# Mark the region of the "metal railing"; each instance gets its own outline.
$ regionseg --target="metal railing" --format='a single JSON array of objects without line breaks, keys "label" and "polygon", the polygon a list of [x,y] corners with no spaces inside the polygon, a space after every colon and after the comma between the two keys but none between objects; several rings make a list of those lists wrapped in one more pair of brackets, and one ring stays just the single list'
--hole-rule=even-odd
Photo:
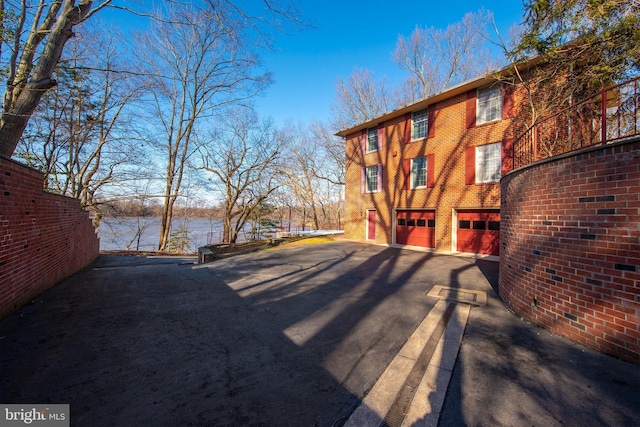
[{"label": "metal railing", "polygon": [[541,120],[531,127],[514,142],[513,151],[513,168],[522,167],[534,162],[592,146],[607,144],[640,134],[640,97],[639,76],[626,82],[605,89],[595,95]]}]

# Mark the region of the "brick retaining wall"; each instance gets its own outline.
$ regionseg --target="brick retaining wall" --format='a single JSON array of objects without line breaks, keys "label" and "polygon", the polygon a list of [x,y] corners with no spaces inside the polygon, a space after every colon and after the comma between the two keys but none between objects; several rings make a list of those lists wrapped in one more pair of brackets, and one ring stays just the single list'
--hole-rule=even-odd
[{"label": "brick retaining wall", "polygon": [[501,240],[499,289],[501,297],[517,314],[558,334],[588,346],[640,365],[640,141],[636,140],[582,151],[521,169],[506,175],[501,182]]},{"label": "brick retaining wall", "polygon": [[89,213],[81,208],[79,200],[43,192],[43,174],[13,161],[0,158],[0,318],[3,318],[48,289],[91,263],[99,255],[99,241]]}]

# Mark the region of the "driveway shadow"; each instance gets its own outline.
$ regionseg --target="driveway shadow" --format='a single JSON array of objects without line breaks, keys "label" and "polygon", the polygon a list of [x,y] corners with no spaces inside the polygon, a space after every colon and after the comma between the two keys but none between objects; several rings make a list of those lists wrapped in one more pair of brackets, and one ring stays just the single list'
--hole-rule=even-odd
[{"label": "driveway shadow", "polygon": [[345,242],[338,242],[311,248],[293,248],[236,257],[200,266],[160,258],[100,257],[95,264],[52,289],[0,323],[1,401],[11,403],[70,403],[72,425],[215,425],[220,426],[329,425],[348,416],[433,305],[433,301],[425,295],[433,284],[446,280],[443,261],[437,255]]},{"label": "driveway shadow", "polygon": [[[101,256],[93,265],[58,285],[0,323],[0,400],[6,403],[70,403],[72,425],[86,426],[135,425],[296,426],[337,426],[349,416],[437,301],[425,294],[436,284],[492,292],[494,266],[470,259],[349,242],[337,242],[309,247],[288,248],[236,257],[198,266],[182,260]],[[621,381],[617,364],[598,365],[602,359],[580,359],[581,350],[567,350],[564,341],[541,339],[535,330],[514,318],[495,297],[484,311],[473,309],[443,411],[443,420],[461,421],[465,425],[509,424],[505,420],[532,422],[536,407],[513,408],[509,395],[527,402],[544,402],[543,420],[557,420],[580,408],[601,422],[637,420],[637,409],[629,409],[630,402],[637,402],[637,370],[627,370],[626,382],[608,390],[581,369],[582,364],[609,378],[610,385]],[[613,393],[595,413],[569,396],[603,402],[600,394],[609,390]],[[507,408],[499,414],[486,408]],[[611,412],[620,413],[622,418],[611,417]]]}]

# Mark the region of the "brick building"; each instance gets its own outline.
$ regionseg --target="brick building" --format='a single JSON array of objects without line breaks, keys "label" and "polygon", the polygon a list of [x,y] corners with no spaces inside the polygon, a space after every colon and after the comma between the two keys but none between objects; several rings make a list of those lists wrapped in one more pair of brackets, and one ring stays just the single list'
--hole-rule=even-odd
[{"label": "brick building", "polygon": [[500,177],[512,168],[511,151],[513,140],[523,129],[514,118],[521,98],[513,87],[486,76],[464,83],[440,93],[338,133],[346,142],[345,237],[349,239],[428,248],[438,251],[466,252],[499,256],[500,214]]}]

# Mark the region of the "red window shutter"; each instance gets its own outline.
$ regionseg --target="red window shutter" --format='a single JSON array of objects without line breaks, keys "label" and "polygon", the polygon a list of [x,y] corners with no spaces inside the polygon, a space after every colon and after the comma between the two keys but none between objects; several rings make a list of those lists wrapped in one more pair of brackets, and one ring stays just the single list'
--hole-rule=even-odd
[{"label": "red window shutter", "polygon": [[408,113],[406,114],[405,115],[405,130],[404,137],[405,143],[409,143],[411,141],[412,129],[412,113]]},{"label": "red window shutter", "polygon": [[465,185],[471,185],[475,184],[475,162],[476,146],[467,147],[465,151]]},{"label": "red window shutter", "polygon": [[474,89],[467,92],[466,109],[466,127],[467,129],[475,127],[476,123],[476,90]]},{"label": "red window shutter", "polygon": [[412,187],[410,186],[411,170],[411,159],[404,159],[403,162],[404,185],[404,190],[408,190]]},{"label": "red window shutter", "polygon": [[435,161],[434,163],[435,154],[431,154],[427,156],[427,188],[433,188],[434,186],[435,175],[434,166]]},{"label": "red window shutter", "polygon": [[383,168],[382,164],[378,164],[377,187],[377,192],[382,192],[383,176]]},{"label": "red window shutter", "polygon": [[363,156],[366,152],[367,142],[367,131],[365,128],[361,133],[361,148]]},{"label": "red window shutter", "polygon": [[380,123],[378,127],[378,150],[381,151],[383,150],[385,143],[385,131],[384,124]]},{"label": "red window shutter", "polygon": [[508,119],[514,117],[514,86],[509,84],[503,84],[502,91],[502,119]]},{"label": "red window shutter", "polygon": [[435,128],[436,130],[435,124],[436,114],[435,105],[428,107],[428,133],[427,138],[431,138],[435,137]]},{"label": "red window shutter", "polygon": [[502,142],[502,165],[501,170],[502,176],[513,169],[513,150],[514,138],[505,138]]},{"label": "red window shutter", "polygon": [[361,170],[361,193],[365,193],[366,191],[366,167],[362,167]]}]

